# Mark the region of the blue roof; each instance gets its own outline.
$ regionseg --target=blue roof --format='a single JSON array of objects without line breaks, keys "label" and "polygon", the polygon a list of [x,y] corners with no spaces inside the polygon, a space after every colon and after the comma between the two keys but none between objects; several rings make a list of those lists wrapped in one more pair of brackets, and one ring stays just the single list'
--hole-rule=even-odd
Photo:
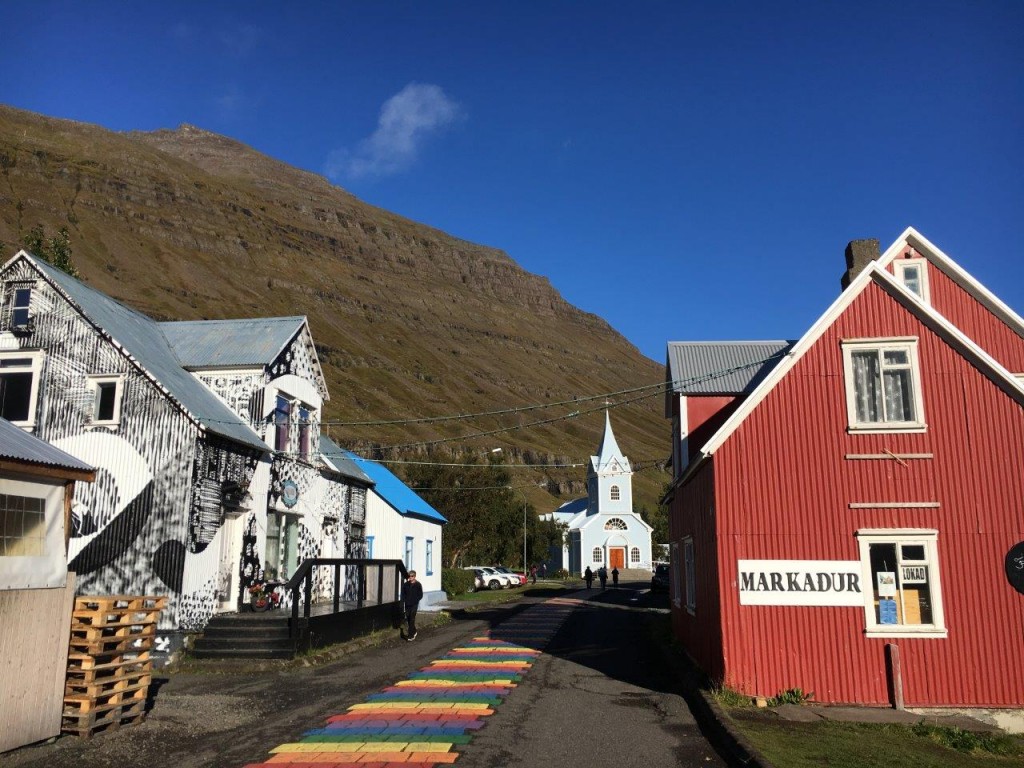
[{"label": "blue roof", "polygon": [[5,419],[0,418],[0,459],[37,464],[80,472],[93,472],[94,468],[88,464],[23,430]]},{"label": "blue roof", "polygon": [[148,317],[125,306],[40,259],[28,256],[28,261],[52,283],[65,293],[90,321],[107,333],[120,346],[176,401],[207,431],[262,451],[271,450],[246,421],[241,418],[226,404],[192,374],[183,368],[159,324]]},{"label": "blue roof", "polygon": [[365,471],[375,484],[374,492],[402,515],[412,515],[442,524],[447,523],[447,519],[432,507],[382,464],[362,458],[347,450],[341,449],[343,453]]},{"label": "blue roof", "polygon": [[274,362],[287,345],[301,330],[306,320],[304,316],[279,317],[226,320],[186,321],[163,322],[158,324],[182,365],[187,368],[269,365]]},{"label": "blue roof", "polygon": [[374,485],[374,480],[359,468],[355,462],[349,458],[349,453],[341,448],[327,436],[320,435],[320,453],[337,472],[342,475],[370,485]]}]

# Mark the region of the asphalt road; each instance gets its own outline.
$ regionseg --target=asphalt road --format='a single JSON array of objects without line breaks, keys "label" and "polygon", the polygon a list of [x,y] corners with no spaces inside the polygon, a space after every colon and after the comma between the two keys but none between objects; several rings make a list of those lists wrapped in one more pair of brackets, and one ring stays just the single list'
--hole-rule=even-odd
[{"label": "asphalt road", "polygon": [[[578,592],[566,596],[581,601],[553,638],[539,660],[467,746],[462,747],[456,764],[470,768],[552,765],[561,768],[629,768],[633,766],[725,766],[698,731],[674,678],[665,673],[648,625],[666,598],[623,587],[618,590]],[[527,597],[520,606],[460,616],[446,625],[422,628],[418,640],[407,644],[393,635],[377,646],[363,648],[319,666],[257,671],[250,669],[228,671],[205,665],[156,680],[152,708],[145,722],[84,740],[65,736],[52,743],[28,747],[0,756],[0,766],[15,768],[82,768],[166,765],[178,768],[236,768],[265,760],[274,746],[299,739],[304,731],[320,727],[328,716],[342,712],[475,636],[499,626],[538,599]]]}]

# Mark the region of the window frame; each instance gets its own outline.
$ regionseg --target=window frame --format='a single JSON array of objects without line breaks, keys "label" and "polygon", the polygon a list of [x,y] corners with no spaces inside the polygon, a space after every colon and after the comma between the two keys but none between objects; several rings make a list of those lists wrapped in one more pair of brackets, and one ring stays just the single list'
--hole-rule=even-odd
[{"label": "window frame", "polygon": [[35,427],[43,365],[45,358],[45,353],[41,350],[33,351],[12,350],[0,352],[0,361],[7,359],[29,359],[29,364],[13,367],[6,367],[0,366],[0,375],[7,373],[32,373],[32,382],[29,396],[28,411],[28,418],[24,420],[8,419],[15,425],[24,428],[30,429]]},{"label": "window frame", "polygon": [[609,491],[609,496],[610,500],[615,501],[621,500],[621,490],[619,485],[611,485]]},{"label": "window frame", "polygon": [[405,547],[403,559],[407,571],[414,570],[413,559],[414,561],[414,537],[410,536],[405,536]]},{"label": "window frame", "polygon": [[366,551],[366,555],[367,559],[373,559],[373,555],[374,543],[375,535],[368,535],[365,537]]},{"label": "window frame", "polygon": [[[121,421],[125,376],[121,374],[103,375],[97,374],[87,376],[87,388],[93,395],[93,408],[89,418],[89,424],[99,426],[118,426]],[[99,407],[99,399],[102,385],[114,384],[115,389],[113,411],[113,419],[99,419],[97,415]]]},{"label": "window frame", "polygon": [[298,437],[299,445],[298,447],[299,457],[304,460],[309,458],[310,450],[310,437],[311,431],[312,409],[303,403],[298,403]]},{"label": "window frame", "polygon": [[[915,258],[897,259],[893,262],[894,274],[901,284],[905,286],[907,290],[926,303],[930,303],[930,293],[928,279],[927,259],[919,257]],[[917,268],[920,292],[915,291],[907,285],[905,273],[907,267]]]},{"label": "window frame", "polygon": [[695,615],[696,611],[696,579],[695,556],[694,542],[692,536],[687,536],[682,539],[683,560],[685,601],[685,608],[691,615]]},{"label": "window frame", "polygon": [[[925,418],[917,337],[891,337],[892,338],[845,339],[841,341],[844,371],[844,382],[847,410],[849,433],[900,433],[923,432],[927,430]],[[854,352],[876,351],[880,359],[880,385],[883,390],[883,409],[884,405],[884,352],[889,351],[902,351],[907,353],[908,361],[906,368],[910,373],[910,386],[915,418],[911,421],[859,422],[857,416],[857,398],[853,359]]]},{"label": "window frame", "polygon": [[639,547],[634,546],[629,549],[629,556],[630,558],[629,563],[632,568],[634,564],[640,564],[641,562],[642,554]]},{"label": "window frame", "polygon": [[426,576],[430,576],[433,575],[433,540],[427,539],[425,542],[425,560],[424,571]]},{"label": "window frame", "polygon": [[[36,493],[29,495],[22,493],[9,493],[5,490],[0,496],[0,553],[0,557],[40,558],[49,556],[49,547],[51,543],[47,534],[47,498]],[[36,521],[33,525],[27,525],[30,516]],[[16,499],[21,501],[21,509],[16,509],[17,503]],[[11,551],[7,552],[9,541]]]},{"label": "window frame", "polygon": [[[860,529],[855,534],[859,548],[864,599],[865,635],[882,638],[900,638],[917,637],[941,639],[948,637],[948,629],[945,625],[938,551],[938,531],[934,529]],[[870,554],[870,544],[894,544],[898,549],[905,545],[924,545],[926,558],[924,562],[928,569],[928,581],[932,614],[932,624],[882,624],[877,621],[874,602],[876,585],[872,576]]]},{"label": "window frame", "polygon": [[603,551],[602,547],[597,546],[592,549],[592,558],[591,563],[602,563],[603,565],[604,560],[603,555]]}]

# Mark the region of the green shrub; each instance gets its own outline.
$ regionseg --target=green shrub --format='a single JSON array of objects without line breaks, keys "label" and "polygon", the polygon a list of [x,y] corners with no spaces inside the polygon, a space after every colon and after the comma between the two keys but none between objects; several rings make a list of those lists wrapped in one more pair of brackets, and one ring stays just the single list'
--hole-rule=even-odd
[{"label": "green shrub", "polygon": [[801,688],[792,688],[778,693],[775,697],[768,699],[768,706],[772,707],[784,704],[802,704],[814,697],[814,692],[803,692]]},{"label": "green shrub", "polygon": [[441,586],[449,598],[474,591],[475,575],[473,571],[460,569],[442,569],[442,573]]},{"label": "green shrub", "polygon": [[555,571],[553,575],[555,579],[562,580],[567,580],[570,574],[567,569],[562,568]]}]

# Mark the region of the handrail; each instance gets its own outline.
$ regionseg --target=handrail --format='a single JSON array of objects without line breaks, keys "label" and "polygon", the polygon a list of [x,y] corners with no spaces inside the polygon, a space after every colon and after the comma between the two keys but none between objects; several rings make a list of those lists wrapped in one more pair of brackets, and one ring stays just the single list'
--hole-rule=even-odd
[{"label": "handrail", "polygon": [[359,566],[358,577],[359,587],[357,595],[358,605],[362,605],[365,588],[365,580],[366,566],[380,566],[378,573],[378,605],[383,604],[383,579],[384,567],[393,565],[396,569],[395,596],[400,594],[400,584],[407,577],[408,572],[403,561],[398,559],[324,558],[309,558],[302,562],[283,588],[292,594],[291,617],[289,631],[291,638],[297,638],[299,631],[299,606],[301,594],[303,607],[302,618],[308,622],[311,605],[312,577],[315,568],[325,566],[333,566],[335,573],[333,592],[334,611],[338,611],[340,600],[340,570],[342,566]]}]

